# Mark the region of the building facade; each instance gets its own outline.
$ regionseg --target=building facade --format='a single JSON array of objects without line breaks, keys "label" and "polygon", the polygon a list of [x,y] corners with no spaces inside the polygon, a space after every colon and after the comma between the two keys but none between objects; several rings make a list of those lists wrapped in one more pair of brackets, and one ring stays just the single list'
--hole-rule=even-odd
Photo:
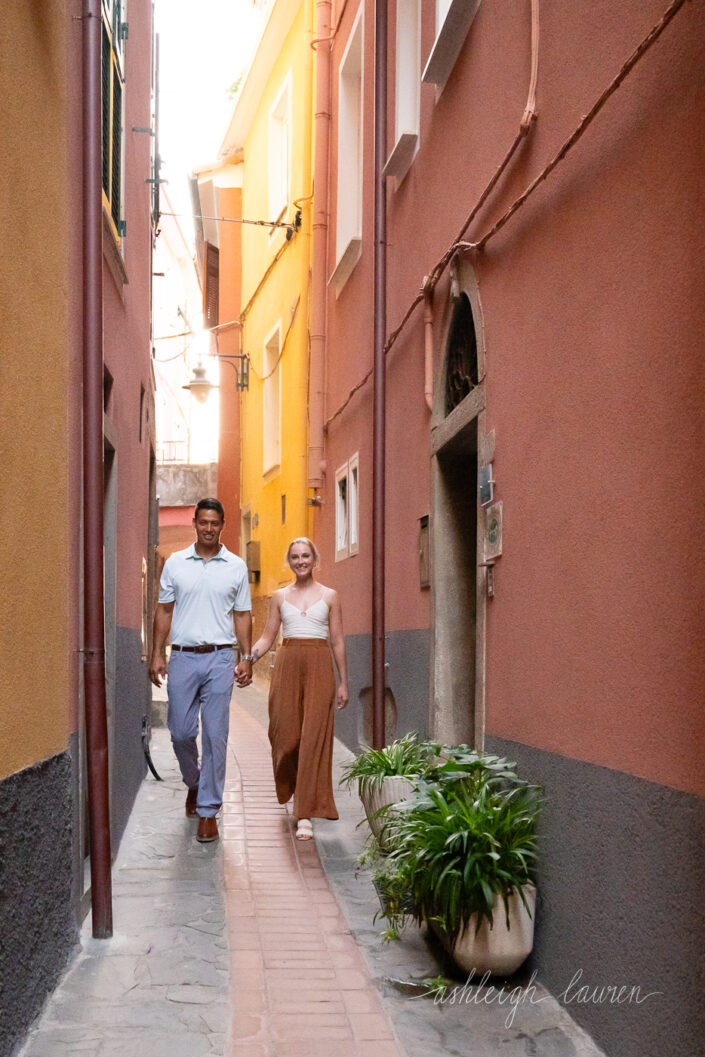
[{"label": "building facade", "polygon": [[[310,311],[312,115],[312,5],[291,0],[277,0],[269,11],[255,57],[245,77],[221,150],[219,162],[197,173],[201,215],[228,219],[203,222],[207,274],[212,260],[218,284],[218,315],[210,320],[217,354],[221,356],[220,393],[222,404],[219,463],[219,496],[226,510],[225,542],[248,560],[256,630],[266,619],[268,597],[291,577],[284,558],[290,539],[311,532],[314,517],[307,483],[309,315]],[[242,355],[246,356],[247,388],[242,384]],[[206,288],[206,305],[213,303]]]},{"label": "building facade", "polygon": [[[0,693],[0,913],[3,941],[0,956],[0,1054],[13,1051],[61,973],[90,901],[83,703],[82,438],[82,69],[83,49],[82,7],[77,4],[35,6],[13,2],[3,8],[2,119],[6,166],[0,201],[7,252],[3,274],[1,414],[3,447],[3,546],[0,622],[5,675]],[[144,766],[140,726],[149,701],[144,663],[154,521],[150,496],[153,460],[153,383],[150,359],[149,288],[151,265],[150,197],[151,137],[132,128],[151,125],[151,4],[138,0],[130,4],[129,41],[122,5],[107,1],[102,7],[103,121],[103,301],[104,323],[105,487],[105,629],[112,847],[116,852]]]},{"label": "building facade", "polygon": [[[522,774],[545,787],[535,964],[549,989],[561,996],[579,970],[586,986],[625,984],[661,994],[631,1005],[573,1001],[570,1012],[610,1054],[633,1057],[661,1052],[691,1053],[703,1028],[692,980],[703,956],[694,937],[702,926],[697,897],[705,870],[699,834],[703,821],[701,689],[705,674],[700,647],[705,574],[698,533],[705,420],[698,396],[703,384],[702,227],[693,221],[702,195],[703,139],[699,134],[705,19],[695,4],[651,4],[580,3],[567,9],[514,0],[501,5],[440,0],[395,0],[388,12],[386,186],[386,334],[409,318],[386,352],[386,590],[387,736],[416,728],[449,742],[467,741],[517,760]],[[352,747],[371,735],[372,530],[374,285],[373,276],[374,8],[363,2],[335,5],[332,15],[327,322],[324,474],[315,526],[327,581],[341,591],[354,707],[338,720],[338,733]]]}]

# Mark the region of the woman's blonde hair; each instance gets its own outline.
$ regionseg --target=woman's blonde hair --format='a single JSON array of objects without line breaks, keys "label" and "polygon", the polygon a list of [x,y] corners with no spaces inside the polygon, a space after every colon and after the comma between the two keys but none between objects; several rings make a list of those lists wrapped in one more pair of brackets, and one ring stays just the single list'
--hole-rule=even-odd
[{"label": "woman's blonde hair", "polygon": [[316,547],[312,540],[306,537],[297,537],[291,541],[288,547],[285,560],[288,564],[290,561],[290,556],[292,547],[297,544],[301,544],[306,546],[310,549],[314,559],[314,566],[318,567],[320,561],[318,552]]}]

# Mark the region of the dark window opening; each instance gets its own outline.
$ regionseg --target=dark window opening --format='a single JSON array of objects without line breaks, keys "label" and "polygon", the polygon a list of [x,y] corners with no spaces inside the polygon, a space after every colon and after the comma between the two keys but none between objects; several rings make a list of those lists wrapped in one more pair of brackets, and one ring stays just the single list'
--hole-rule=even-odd
[{"label": "dark window opening", "polygon": [[477,386],[479,381],[476,330],[471,306],[467,295],[462,294],[456,304],[453,314],[448,341],[446,376],[445,412],[447,416]]}]

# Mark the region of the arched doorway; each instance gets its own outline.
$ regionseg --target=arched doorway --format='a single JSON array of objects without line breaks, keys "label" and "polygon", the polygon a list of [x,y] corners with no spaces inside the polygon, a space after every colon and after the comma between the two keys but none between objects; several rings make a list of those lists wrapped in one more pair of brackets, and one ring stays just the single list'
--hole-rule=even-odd
[{"label": "arched doorway", "polygon": [[479,527],[482,513],[478,499],[478,467],[485,461],[487,445],[484,433],[484,346],[481,314],[476,282],[469,266],[460,265],[455,269],[447,315],[441,373],[436,390],[431,434],[433,503],[432,547],[433,648],[430,728],[434,737],[446,743],[470,743],[481,749],[484,737],[485,623],[485,584]]}]

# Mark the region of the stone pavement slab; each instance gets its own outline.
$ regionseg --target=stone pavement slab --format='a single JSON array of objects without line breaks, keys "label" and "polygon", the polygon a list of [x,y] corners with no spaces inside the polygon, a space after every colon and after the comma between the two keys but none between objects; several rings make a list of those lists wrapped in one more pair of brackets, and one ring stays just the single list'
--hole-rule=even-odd
[{"label": "stone pavement slab", "polygon": [[142,784],[113,869],[113,906],[114,936],[107,940],[93,940],[89,914],[82,929],[80,947],[21,1050],[21,1057],[202,1057],[212,1054],[225,1057],[230,1023],[229,959],[223,890],[223,853],[220,843],[201,845],[194,840],[195,823],[184,816],[185,793],[166,730],[155,730],[152,739],[152,756],[163,783],[147,778]]},{"label": "stone pavement slab", "polygon": [[[396,1043],[407,1057],[605,1057],[595,1044],[572,1019],[566,1010],[536,981],[520,973],[509,981],[501,998],[484,987],[469,986],[462,991],[464,980],[458,979],[458,989],[441,1002],[423,981],[440,975],[452,976],[454,971],[439,944],[423,929],[408,925],[400,941],[384,945],[379,938],[383,927],[372,923],[380,902],[368,872],[356,864],[369,832],[357,794],[338,785],[342,766],[352,755],[340,742],[334,743],[334,784],[340,821],[313,820],[316,847],[330,887],[343,914],[344,926],[326,939],[329,951],[352,958],[374,985],[340,992],[360,1046],[368,1030],[383,1030],[376,1018],[383,1014],[393,1025]],[[251,688],[238,701],[264,727],[267,718],[263,691]],[[385,1057],[383,1034],[375,1043],[375,1057]],[[511,992],[515,1003],[508,1003]]]},{"label": "stone pavement slab", "polygon": [[[358,797],[341,788],[336,794],[341,821],[314,820],[315,841],[297,842],[289,808],[276,802],[266,730],[266,692],[255,686],[234,693],[227,781],[218,842],[201,845],[195,841],[195,822],[184,816],[185,792],[165,729],[153,730],[152,756],[164,782],[144,779],[113,870],[114,937],[107,941],[92,940],[89,917],[82,930],[80,947],[18,1057],[427,1057],[603,1057],[550,994],[521,976],[511,982],[525,989],[515,1007],[488,1002],[486,989],[470,987],[455,1002],[435,1003],[422,981],[447,970],[443,954],[421,929],[407,928],[401,942],[384,946],[372,919],[380,904],[368,875],[356,865],[366,836]],[[336,742],[335,774],[350,754]]]}]

